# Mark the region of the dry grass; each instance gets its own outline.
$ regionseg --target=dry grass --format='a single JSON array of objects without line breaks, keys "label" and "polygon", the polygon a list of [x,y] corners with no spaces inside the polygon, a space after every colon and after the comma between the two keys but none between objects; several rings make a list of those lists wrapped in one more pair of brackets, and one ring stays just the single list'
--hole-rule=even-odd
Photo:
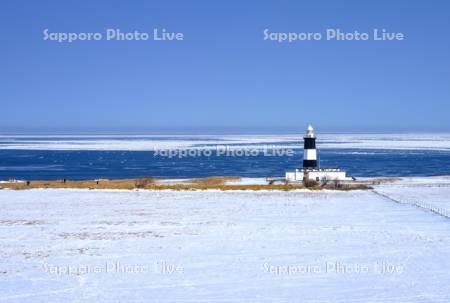
[{"label": "dry grass", "polygon": [[375,178],[363,180],[356,180],[351,183],[353,183],[357,184],[374,185],[384,184],[389,183],[393,183],[401,180],[401,178],[393,177],[387,177],[383,178]]},{"label": "dry grass", "polygon": [[199,185],[223,185],[228,181],[239,181],[241,178],[237,176],[213,176],[211,177],[192,179],[192,183]]},{"label": "dry grass", "polygon": [[304,188],[303,186],[299,185],[227,185],[221,184],[223,185],[209,184],[176,184],[172,185],[154,185],[146,189],[153,190],[176,190],[180,191],[185,190],[220,190],[224,191],[231,190],[248,190],[252,191],[263,190],[281,190],[285,191]]},{"label": "dry grass", "polygon": [[136,188],[136,179],[118,179],[108,180],[82,180],[80,181],[66,180],[66,183],[62,180],[46,180],[30,181],[29,184],[25,183],[4,183],[0,184],[0,188],[20,189],[43,188],[64,188],[105,189],[132,189]]},{"label": "dry grass", "polygon": [[352,190],[360,190],[371,189],[371,187],[365,184],[357,183],[345,183],[333,182],[322,186],[322,188],[333,190],[341,190],[345,191]]},{"label": "dry grass", "polygon": [[134,189],[157,190],[220,190],[224,191],[229,190],[248,190],[252,191],[263,190],[277,190],[286,191],[298,189],[323,190],[321,189],[343,190],[369,189],[369,185],[358,183],[345,183],[339,184],[331,183],[324,186],[309,183],[307,187],[302,184],[284,184],[240,185],[228,185],[224,183],[227,181],[235,181],[241,179],[238,177],[231,177],[213,177],[192,179],[192,183],[159,184],[156,179],[152,178],[123,179],[101,180],[84,180],[80,181],[62,180],[32,181],[29,184],[25,183],[0,183],[0,189],[6,188],[18,190],[37,188],[66,188],[89,189],[123,189],[130,190]]},{"label": "dry grass", "polygon": [[391,183],[396,182],[402,180],[399,178],[392,177],[390,178],[378,178],[374,180],[373,180],[372,184],[378,184]]},{"label": "dry grass", "polygon": [[138,188],[144,188],[150,184],[152,184],[156,181],[155,180],[154,178],[147,177],[145,178],[139,178],[135,180],[135,187]]}]

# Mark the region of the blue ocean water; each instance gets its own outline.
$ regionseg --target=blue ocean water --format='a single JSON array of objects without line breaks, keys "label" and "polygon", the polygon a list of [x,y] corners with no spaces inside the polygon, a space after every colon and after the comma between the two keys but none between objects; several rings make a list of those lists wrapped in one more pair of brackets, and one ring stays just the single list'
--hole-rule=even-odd
[{"label": "blue ocean water", "polygon": [[[11,178],[32,180],[43,179],[63,179],[130,178],[147,176],[171,178],[182,178],[227,175],[253,177],[283,176],[285,171],[301,166],[303,149],[295,149],[294,156],[248,156],[240,157],[218,156],[201,156],[197,157],[171,158],[155,156],[152,151],[100,151],[21,150],[0,150],[0,179],[7,179]],[[419,176],[450,175],[450,151],[426,150],[341,149],[324,149],[320,151],[320,163],[322,167],[329,166],[338,166],[348,171],[349,175],[357,177],[394,176]]]}]

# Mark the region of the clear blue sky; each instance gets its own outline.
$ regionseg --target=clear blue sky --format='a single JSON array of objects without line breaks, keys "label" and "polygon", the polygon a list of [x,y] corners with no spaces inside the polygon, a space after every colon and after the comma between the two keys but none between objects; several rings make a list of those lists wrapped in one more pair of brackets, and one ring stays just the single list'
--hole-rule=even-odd
[{"label": "clear blue sky", "polygon": [[[302,131],[307,123],[327,131],[450,131],[450,1],[169,1],[18,1],[6,0],[0,2],[0,131],[188,131]],[[108,28],[149,32],[155,27],[184,33],[186,40],[175,42],[136,41],[123,42],[103,41],[64,43],[44,41],[42,31],[47,28],[52,32],[103,32]],[[371,32],[374,27],[404,33],[407,40],[390,42],[370,41],[311,41],[280,43],[262,40],[265,27],[274,32],[322,32],[328,28],[340,28],[346,31]]]}]

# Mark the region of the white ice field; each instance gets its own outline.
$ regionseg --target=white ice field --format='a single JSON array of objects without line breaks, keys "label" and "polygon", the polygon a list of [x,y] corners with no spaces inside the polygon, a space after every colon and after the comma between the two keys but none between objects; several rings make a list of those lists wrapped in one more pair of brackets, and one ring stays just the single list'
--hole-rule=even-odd
[{"label": "white ice field", "polygon": [[54,189],[17,191],[0,190],[0,302],[450,302],[450,219],[414,205],[421,201],[443,209],[450,209],[450,178],[409,178],[397,183],[380,186],[373,191],[295,191],[289,192],[251,191],[180,191],[58,190]]},{"label": "white ice field", "polygon": [[[215,149],[224,145],[230,148],[236,147],[241,149],[256,148],[264,148],[268,146],[273,146],[277,148],[303,148],[302,138],[303,132],[287,135],[205,135],[84,135],[48,135],[44,136],[16,135],[0,135],[0,150],[94,150],[143,151],[173,149]],[[333,134],[321,133],[318,142],[318,147],[322,149],[330,148],[335,149],[343,149],[354,148],[358,149],[397,150],[437,150],[446,151],[450,150],[450,133],[424,133],[348,134]]]}]

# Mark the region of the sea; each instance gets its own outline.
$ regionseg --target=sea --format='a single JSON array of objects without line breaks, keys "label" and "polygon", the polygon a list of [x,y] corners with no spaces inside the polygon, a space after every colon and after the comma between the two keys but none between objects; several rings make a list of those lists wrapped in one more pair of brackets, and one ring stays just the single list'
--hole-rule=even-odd
[{"label": "sea", "polygon": [[[278,134],[184,135],[44,135],[22,135],[0,135],[0,180],[16,179],[31,180],[69,179],[76,180],[90,179],[154,177],[159,178],[192,178],[212,176],[276,177],[284,176],[285,171],[301,168],[303,157],[303,134]],[[398,134],[320,134],[317,139],[318,154],[320,167],[338,167],[347,171],[348,175],[356,177],[393,177],[450,175],[450,133],[400,133]]]}]

